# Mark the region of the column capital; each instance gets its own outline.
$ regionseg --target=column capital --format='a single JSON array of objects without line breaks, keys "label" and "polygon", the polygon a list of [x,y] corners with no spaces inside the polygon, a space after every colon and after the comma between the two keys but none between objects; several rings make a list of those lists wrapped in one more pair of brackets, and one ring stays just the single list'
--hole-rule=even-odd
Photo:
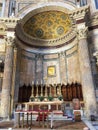
[{"label": "column capital", "polygon": [[87,38],[88,32],[88,27],[84,25],[86,24],[84,23],[77,26],[77,33],[79,41],[81,39]]},{"label": "column capital", "polygon": [[9,46],[13,46],[14,48],[15,42],[15,41],[13,37],[5,37],[6,45]]}]

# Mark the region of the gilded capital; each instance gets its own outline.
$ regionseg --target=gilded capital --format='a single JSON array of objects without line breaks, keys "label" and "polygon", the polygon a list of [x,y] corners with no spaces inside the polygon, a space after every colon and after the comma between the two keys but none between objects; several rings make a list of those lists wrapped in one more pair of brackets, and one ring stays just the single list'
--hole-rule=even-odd
[{"label": "gilded capital", "polygon": [[77,34],[78,36],[79,41],[81,39],[87,38],[88,32],[88,27],[84,27],[79,29],[78,30]]}]

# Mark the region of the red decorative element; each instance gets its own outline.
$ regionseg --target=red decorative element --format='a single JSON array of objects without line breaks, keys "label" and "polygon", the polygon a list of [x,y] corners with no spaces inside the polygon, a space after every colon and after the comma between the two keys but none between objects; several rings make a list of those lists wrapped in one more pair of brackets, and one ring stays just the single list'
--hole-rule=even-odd
[{"label": "red decorative element", "polygon": [[36,121],[46,121],[46,119],[48,115],[48,111],[40,111],[38,114],[38,116]]}]

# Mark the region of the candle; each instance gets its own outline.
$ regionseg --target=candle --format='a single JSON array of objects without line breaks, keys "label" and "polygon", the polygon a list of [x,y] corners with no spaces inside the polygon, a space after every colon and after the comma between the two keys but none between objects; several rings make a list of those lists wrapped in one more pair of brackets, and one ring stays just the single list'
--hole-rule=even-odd
[{"label": "candle", "polygon": [[48,107],[49,111],[51,109],[51,105],[49,103]]},{"label": "candle", "polygon": [[38,85],[38,81],[36,81],[36,85]]},{"label": "candle", "polygon": [[43,83],[42,79],[41,81],[41,85]]},{"label": "candle", "polygon": [[32,81],[32,86],[34,83],[34,81]]}]

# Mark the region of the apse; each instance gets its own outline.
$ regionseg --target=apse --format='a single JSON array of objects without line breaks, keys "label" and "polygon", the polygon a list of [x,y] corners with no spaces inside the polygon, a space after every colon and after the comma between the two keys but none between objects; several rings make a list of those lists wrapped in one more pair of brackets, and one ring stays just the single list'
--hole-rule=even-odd
[{"label": "apse", "polygon": [[71,25],[71,21],[68,14],[60,11],[50,10],[52,11],[47,11],[41,12],[37,14],[36,14],[30,18],[29,19],[24,25],[23,27],[24,31],[26,34],[31,36],[32,37],[43,39],[53,39],[60,38],[60,37],[65,35],[68,30],[70,29]]}]

